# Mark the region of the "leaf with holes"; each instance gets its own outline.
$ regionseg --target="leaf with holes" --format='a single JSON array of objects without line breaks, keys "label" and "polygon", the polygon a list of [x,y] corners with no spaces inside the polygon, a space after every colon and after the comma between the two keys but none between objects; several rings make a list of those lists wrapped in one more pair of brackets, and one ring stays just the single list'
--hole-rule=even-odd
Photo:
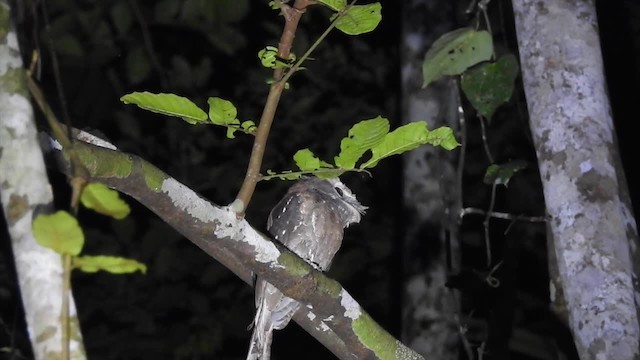
[{"label": "leaf with holes", "polygon": [[341,168],[348,169],[353,169],[358,160],[362,157],[364,153],[380,143],[389,132],[389,121],[385,118],[379,116],[372,119],[360,121],[351,128],[348,133],[348,137],[343,138],[340,145],[341,151],[334,159],[336,165]]},{"label": "leaf with holes", "polygon": [[462,89],[473,106],[480,114],[488,119],[492,117],[498,107],[509,100],[512,95],[514,87],[514,81],[518,73],[518,64],[515,56],[510,53],[501,57],[497,62],[480,64],[479,66],[469,70],[462,75],[461,82]]},{"label": "leaf with holes", "polygon": [[[373,31],[379,24],[382,18],[381,11],[381,3],[371,3],[373,4],[361,5],[355,5],[348,8],[345,14],[338,19],[336,24],[336,28],[349,35],[357,35]],[[332,20],[339,15],[335,14],[330,18]]]},{"label": "leaf with holes", "polygon": [[457,75],[461,74],[470,67],[483,61],[487,61],[491,58],[493,51],[493,47],[491,35],[486,31],[477,31],[471,28],[461,28],[445,34],[436,40],[425,56],[423,64],[423,87],[429,86],[427,85],[443,76],[450,75]]}]

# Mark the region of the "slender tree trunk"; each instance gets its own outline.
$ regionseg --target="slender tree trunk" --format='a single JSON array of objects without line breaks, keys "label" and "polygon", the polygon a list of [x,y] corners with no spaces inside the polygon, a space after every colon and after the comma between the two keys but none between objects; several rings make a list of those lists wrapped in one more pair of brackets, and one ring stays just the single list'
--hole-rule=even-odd
[{"label": "slender tree trunk", "polygon": [[[455,170],[450,153],[428,146],[423,146],[404,155],[404,200],[405,212],[403,229],[406,229],[403,256],[404,271],[403,318],[403,339],[409,346],[429,359],[457,359],[458,333],[452,321],[459,310],[454,294],[444,286],[449,271],[446,258],[448,253],[456,255],[457,251],[447,252],[447,246],[451,246],[444,235],[447,230],[448,219],[446,210],[460,195],[456,185]],[[453,2],[445,1],[412,0],[403,3],[402,26],[402,103],[404,123],[427,120],[429,128],[456,125],[458,100],[456,84],[449,79],[441,80],[422,90],[422,63],[427,50],[437,38],[453,28]]]},{"label": "slender tree trunk", "polygon": [[624,175],[619,165],[617,145],[606,91],[595,10],[593,1],[530,0],[516,0],[513,2],[525,91],[530,115],[531,127],[537,154],[560,279],[568,308],[569,322],[581,359],[632,359],[640,357],[639,350],[640,331],[634,295],[632,249],[637,249],[637,229],[628,200],[620,197],[626,193]]},{"label": "slender tree trunk", "polygon": [[[39,207],[50,206],[53,199],[51,188],[48,181],[42,154],[38,145],[32,110],[24,80],[25,73],[18,48],[17,37],[10,23],[10,10],[5,0],[0,2],[0,72],[0,197],[11,240],[25,314],[35,359],[59,359],[62,348],[62,332],[60,319],[62,300],[62,261],[58,254],[37,244],[31,230],[32,219]],[[70,298],[71,332],[71,358],[84,360],[85,356],[74,303]]]}]

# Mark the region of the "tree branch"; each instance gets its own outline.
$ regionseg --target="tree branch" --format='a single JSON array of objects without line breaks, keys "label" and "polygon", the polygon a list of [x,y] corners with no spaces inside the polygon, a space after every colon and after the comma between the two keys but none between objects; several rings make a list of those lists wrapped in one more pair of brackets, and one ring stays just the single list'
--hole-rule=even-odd
[{"label": "tree branch", "polygon": [[[77,141],[74,146],[88,171],[92,181],[99,181],[134,198],[207,253],[232,271],[248,284],[252,284],[252,273],[257,274],[276,286],[286,295],[304,304],[294,318],[301,326],[341,359],[380,359],[385,358],[422,359],[422,357],[408,348],[382,329],[338,283],[322,274],[278,243],[274,242],[254,229],[243,219],[238,219],[235,212],[226,207],[219,207],[202,198],[193,191],[139,157]],[[68,164],[59,149],[54,155],[64,169],[68,169]]]}]

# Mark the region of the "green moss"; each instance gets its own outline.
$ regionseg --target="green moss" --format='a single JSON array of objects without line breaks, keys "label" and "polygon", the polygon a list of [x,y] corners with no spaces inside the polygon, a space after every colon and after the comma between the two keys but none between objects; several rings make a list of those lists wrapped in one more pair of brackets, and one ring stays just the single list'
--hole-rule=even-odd
[{"label": "green moss", "polygon": [[142,161],[142,166],[143,174],[145,182],[149,188],[155,192],[159,192],[161,188],[163,181],[167,178],[166,174],[154,166],[150,164],[145,161]]},{"label": "green moss", "polygon": [[396,356],[398,344],[397,340],[394,338],[378,325],[374,322],[368,314],[364,313],[352,322],[352,327],[354,332],[365,346],[374,352],[377,357],[381,359],[396,359]]},{"label": "green moss", "polygon": [[283,253],[278,257],[278,262],[284,265],[289,273],[296,276],[304,276],[309,273],[308,268],[304,266],[302,262],[296,257],[288,253]]},{"label": "green moss", "polygon": [[326,293],[335,298],[337,298],[342,290],[342,288],[340,284],[334,280],[327,277],[318,277],[318,289],[324,293]]},{"label": "green moss", "polygon": [[18,68],[9,68],[5,73],[0,76],[0,88],[7,92],[12,94],[16,93],[24,96],[28,96],[28,92],[26,88],[25,81],[25,73],[24,69]]},{"label": "green moss", "polygon": [[105,154],[103,149],[98,149],[88,146],[74,146],[80,159],[92,176],[105,177],[125,178],[131,174],[133,166],[133,161],[130,155],[119,153]]}]

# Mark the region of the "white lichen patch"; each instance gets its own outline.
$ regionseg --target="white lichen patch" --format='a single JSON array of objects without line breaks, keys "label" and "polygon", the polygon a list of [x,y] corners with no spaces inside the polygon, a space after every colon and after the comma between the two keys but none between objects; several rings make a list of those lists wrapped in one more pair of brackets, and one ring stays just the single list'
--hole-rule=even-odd
[{"label": "white lichen patch", "polygon": [[184,210],[193,217],[203,222],[211,222],[215,219],[222,220],[224,224],[226,218],[229,218],[227,212],[215,207],[184,185],[172,178],[167,178],[162,182],[161,191],[167,194],[177,208]]},{"label": "white lichen patch", "polygon": [[[243,228],[244,236],[240,239],[243,241],[254,247],[256,251],[256,261],[263,263],[267,263],[271,262],[277,264],[277,261],[280,255],[280,252],[274,243],[265,239],[262,235],[249,226],[246,221],[242,221],[241,227]],[[275,265],[275,266],[283,268],[283,266]]]},{"label": "white lichen patch", "polygon": [[313,312],[309,311],[307,314],[308,319],[312,321],[316,318],[316,316]]},{"label": "white lichen patch", "polygon": [[345,310],[344,312],[344,316],[353,320],[356,320],[361,314],[360,306],[351,296],[346,290],[342,289],[340,294],[341,300],[341,304]]}]

